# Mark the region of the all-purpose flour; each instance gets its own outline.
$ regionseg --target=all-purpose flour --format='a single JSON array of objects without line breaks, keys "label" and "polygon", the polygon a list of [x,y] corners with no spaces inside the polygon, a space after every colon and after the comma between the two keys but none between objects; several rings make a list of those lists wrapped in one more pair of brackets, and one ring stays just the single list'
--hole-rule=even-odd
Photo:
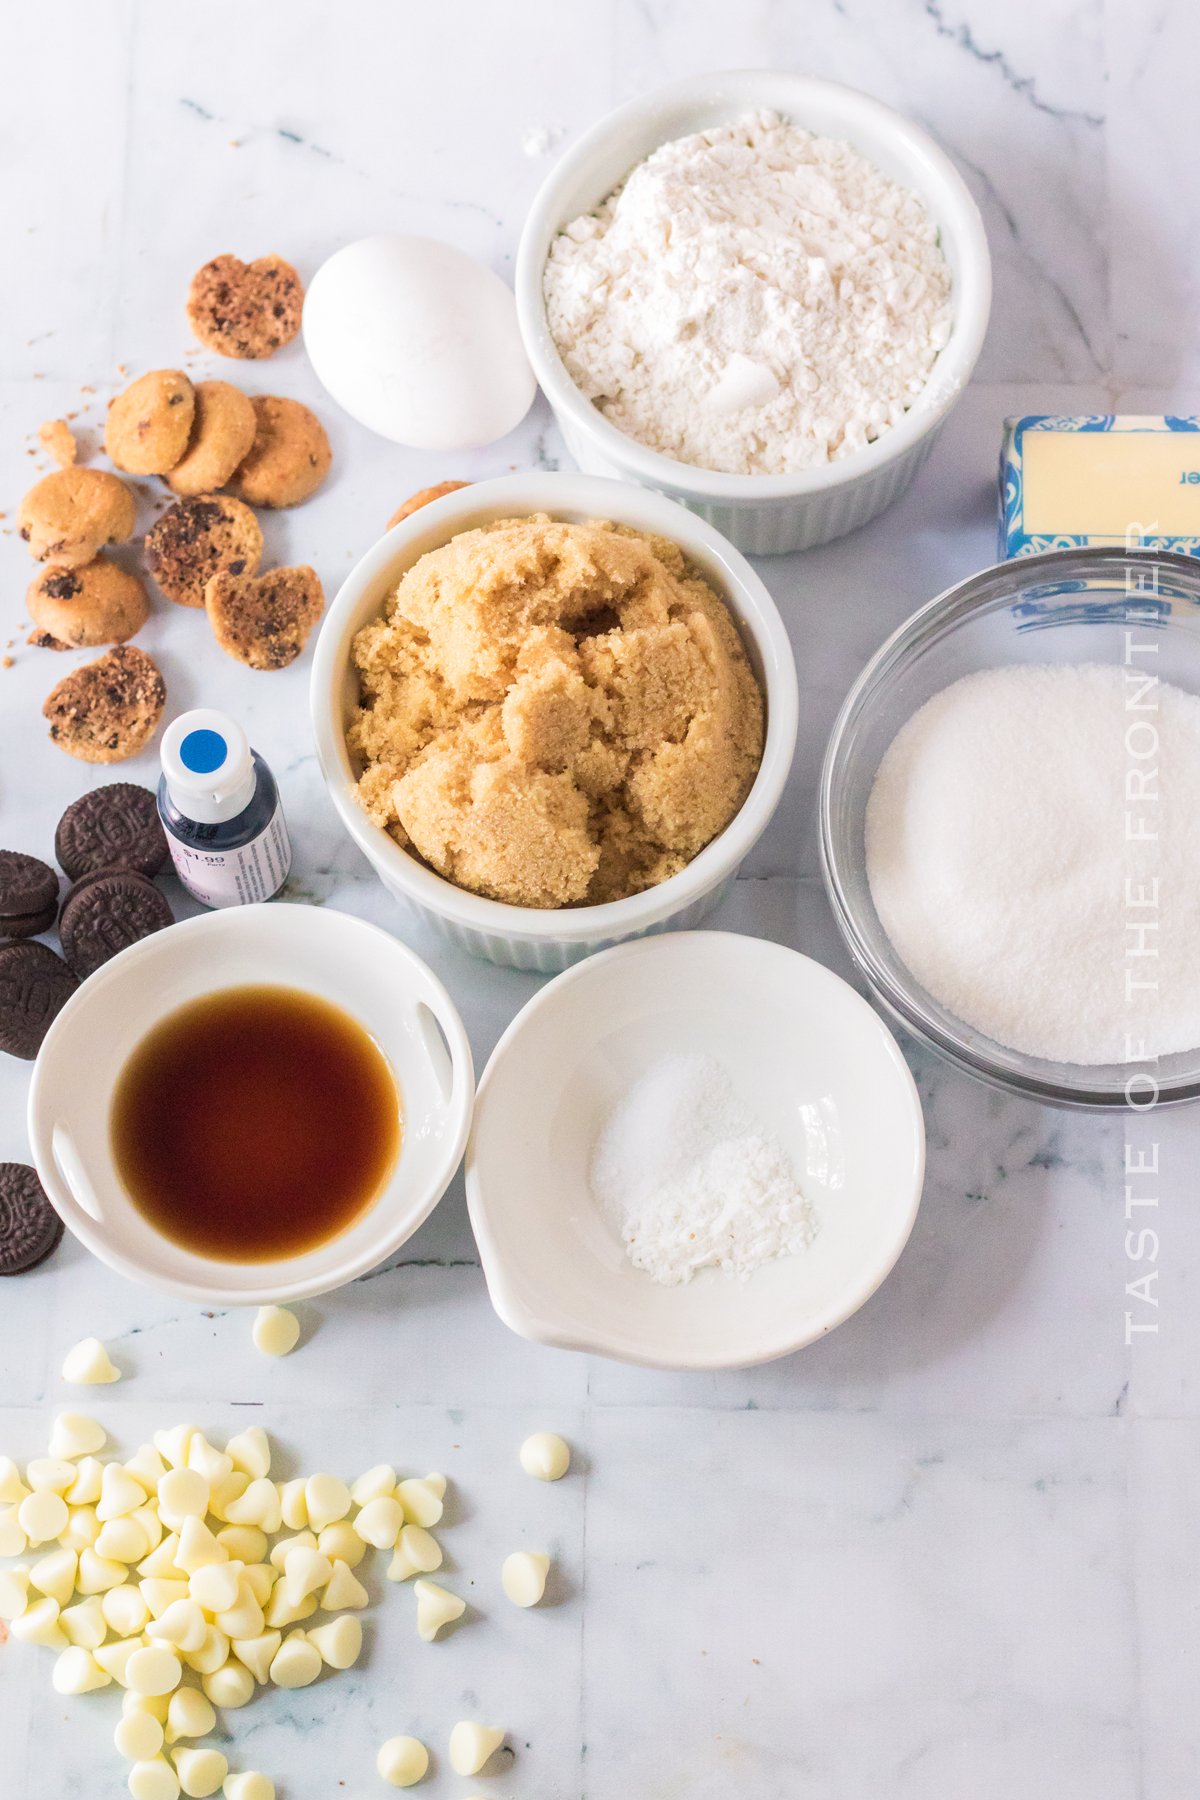
[{"label": "all-purpose flour", "polygon": [[721,1062],[706,1054],[669,1055],[651,1066],[614,1107],[597,1140],[590,1169],[592,1192],[620,1235],[632,1262],[658,1282],[672,1285],[689,1281],[696,1270],[711,1265],[743,1278],[768,1259],[805,1249],[816,1232],[815,1214],[800,1189],[786,1151],[740,1101]]},{"label": "all-purpose flour", "polygon": [[729,473],[783,474],[825,464],[860,448],[897,422],[922,389],[950,327],[950,274],[925,205],[845,143],[817,136],[770,113],[759,114],[664,144],[593,214],[575,219],[553,243],[544,276],[549,327],[573,381],[617,427],[657,450],[693,465]]},{"label": "all-purpose flour", "polygon": [[1117,667],[1024,665],[975,673],[937,693],[902,727],[880,764],[866,814],[866,871],[879,918],[901,959],[932,996],[968,1025],[1025,1054],[1085,1065],[1138,1061],[1200,1046],[1200,698],[1163,683],[1145,691],[1145,675]]}]

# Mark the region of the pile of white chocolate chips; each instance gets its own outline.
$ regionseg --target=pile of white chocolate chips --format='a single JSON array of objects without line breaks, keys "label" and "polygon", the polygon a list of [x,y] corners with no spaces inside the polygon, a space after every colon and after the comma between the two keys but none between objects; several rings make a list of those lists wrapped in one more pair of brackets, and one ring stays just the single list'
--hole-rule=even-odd
[{"label": "pile of white chocolate chips", "polygon": [[[391,1552],[388,1579],[414,1582],[417,1635],[428,1643],[466,1611],[464,1600],[429,1578],[444,1560],[433,1529],[442,1520],[447,1481],[440,1473],[401,1479],[390,1465],[374,1466],[351,1484],[326,1472],[281,1482],[272,1479],[268,1433],[252,1425],[218,1448],[190,1423],[160,1430],[127,1460],[100,1457],[109,1440],[102,1423],[84,1413],[62,1412],[55,1419],[47,1454],[24,1468],[0,1455],[0,1557],[29,1559],[0,1570],[0,1614],[13,1638],[57,1652],[51,1678],[58,1693],[74,1696],[115,1684],[125,1691],[114,1743],[131,1765],[127,1783],[134,1800],[166,1800],[224,1792],[226,1800],[274,1800],[274,1783],[259,1771],[230,1772],[224,1752],[202,1741],[216,1726],[216,1710],[244,1707],[259,1687],[304,1688],[324,1671],[350,1669],[363,1648],[359,1613],[370,1597],[355,1572],[370,1548]],[[505,1742],[500,1728],[464,1719],[449,1734],[449,1761],[459,1775],[477,1775]],[[504,1560],[500,1584],[514,1605],[532,1607],[543,1598],[550,1558],[521,1549]],[[417,1738],[398,1735],[379,1747],[378,1774],[397,1787],[419,1782],[429,1765],[428,1751]],[[569,1448],[554,1434],[536,1434],[520,1450],[527,1474],[558,1480],[569,1468]],[[92,1339],[75,1348],[63,1371],[68,1380],[99,1384],[119,1378],[102,1345]]]}]

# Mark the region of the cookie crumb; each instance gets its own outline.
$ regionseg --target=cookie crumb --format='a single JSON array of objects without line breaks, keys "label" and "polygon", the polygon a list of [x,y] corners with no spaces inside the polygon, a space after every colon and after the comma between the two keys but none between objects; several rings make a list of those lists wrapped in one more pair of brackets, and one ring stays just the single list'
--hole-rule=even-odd
[{"label": "cookie crumb", "polygon": [[200,343],[224,356],[250,360],[269,357],[278,349],[292,341],[300,327],[304,291],[295,267],[277,255],[265,256],[247,264],[231,254],[222,254],[209,261],[193,276],[187,299],[187,316]]},{"label": "cookie crumb", "polygon": [[39,440],[61,469],[70,466],[76,462],[78,454],[78,444],[66,420],[60,418],[43,422],[38,429]]}]

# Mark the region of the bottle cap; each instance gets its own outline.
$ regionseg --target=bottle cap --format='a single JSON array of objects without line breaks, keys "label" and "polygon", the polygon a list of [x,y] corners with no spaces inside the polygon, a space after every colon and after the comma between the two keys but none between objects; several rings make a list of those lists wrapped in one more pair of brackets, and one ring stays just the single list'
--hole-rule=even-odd
[{"label": "bottle cap", "polygon": [[257,779],[247,735],[231,717],[215,709],[199,708],[180,715],[167,728],[162,741],[161,762],[171,802],[188,818],[199,823],[221,823],[238,816],[253,800]]}]

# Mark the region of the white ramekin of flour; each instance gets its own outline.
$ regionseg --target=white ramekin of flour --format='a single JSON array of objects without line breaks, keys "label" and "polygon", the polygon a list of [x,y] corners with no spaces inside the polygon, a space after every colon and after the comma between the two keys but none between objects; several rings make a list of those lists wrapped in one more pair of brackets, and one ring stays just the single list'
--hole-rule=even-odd
[{"label": "white ramekin of flour", "polygon": [[[895,501],[912,481],[974,368],[986,332],[991,296],[990,262],[982,218],[950,159],[928,135],[880,102],[837,84],[767,70],[688,78],[624,105],[583,136],[557,164],[533,202],[521,236],[515,284],[521,330],[533,367],[574,458],[587,473],[617,476],[667,493],[710,521],[743,551],[766,555],[808,548],[855,530]],[[918,198],[935,226],[951,279],[949,331],[924,384],[908,407],[873,440],[830,461],[792,473],[725,473],[665,454],[620,428],[602,413],[572,377],[551,331],[544,290],[551,247],[571,222],[596,210],[648,156],[667,143],[765,111],[821,137],[846,143],[885,177]],[[744,378],[751,399],[757,370],[738,365],[721,388]]]}]

